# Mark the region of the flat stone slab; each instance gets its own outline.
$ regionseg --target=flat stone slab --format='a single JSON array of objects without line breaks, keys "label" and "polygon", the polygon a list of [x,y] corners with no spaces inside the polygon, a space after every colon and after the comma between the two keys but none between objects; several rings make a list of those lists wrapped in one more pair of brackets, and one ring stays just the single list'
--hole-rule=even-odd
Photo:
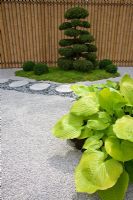
[{"label": "flat stone slab", "polygon": [[50,85],[51,84],[45,83],[38,83],[34,84],[31,86],[30,87],[31,90],[39,91],[47,89]]},{"label": "flat stone slab", "polygon": [[9,79],[0,79],[0,84],[2,84],[8,82]]},{"label": "flat stone slab", "polygon": [[66,85],[68,84],[64,85],[66,84],[62,85],[61,85],[55,88],[55,89],[57,92],[66,93],[72,92],[71,87],[70,89],[71,85]]},{"label": "flat stone slab", "polygon": [[21,81],[15,81],[10,84],[9,83],[9,87],[14,88],[23,86],[28,84],[29,82],[30,81],[23,80]]}]

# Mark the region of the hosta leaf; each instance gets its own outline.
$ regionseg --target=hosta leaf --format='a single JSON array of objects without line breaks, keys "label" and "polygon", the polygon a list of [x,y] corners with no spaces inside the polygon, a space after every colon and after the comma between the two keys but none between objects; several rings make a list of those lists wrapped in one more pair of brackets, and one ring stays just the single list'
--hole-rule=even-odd
[{"label": "hosta leaf", "polygon": [[72,113],[78,116],[80,116],[85,117],[85,118],[98,112],[99,108],[99,106],[96,93],[90,92],[92,93],[87,94],[89,95],[84,96],[75,102],[72,107],[70,111]]},{"label": "hosta leaf", "polygon": [[133,160],[129,161],[124,163],[126,171],[128,172],[130,183],[133,183]]},{"label": "hosta leaf", "polygon": [[124,116],[116,121],[116,122],[113,126],[113,130],[118,138],[128,140],[132,142],[133,142],[133,117],[125,115],[126,116]]},{"label": "hosta leaf", "polygon": [[102,138],[104,135],[105,134],[101,131],[94,131],[93,134],[93,138],[98,139],[98,140]]},{"label": "hosta leaf", "polygon": [[83,122],[83,119],[80,117],[75,116],[71,114],[66,114],[68,115],[64,115],[56,124],[53,129],[53,132],[54,136],[59,137],[57,138],[67,139],[71,139],[79,137],[79,136],[81,133],[82,126]]},{"label": "hosta leaf", "polygon": [[93,150],[98,149],[102,146],[103,143],[102,140],[99,140],[92,136],[93,137],[88,138],[85,142],[83,146],[83,149]]},{"label": "hosta leaf", "polygon": [[92,86],[88,86],[75,84],[71,86],[71,88],[74,92],[76,95],[80,96],[84,96],[88,94],[90,92],[94,92],[98,90]]},{"label": "hosta leaf", "polygon": [[110,80],[107,80],[106,83],[106,87],[110,87],[116,89],[118,88],[118,83]]},{"label": "hosta leaf", "polygon": [[106,190],[102,191],[98,191],[98,194],[101,199],[102,200],[124,200],[125,194],[127,190],[129,181],[129,177],[127,172],[125,170],[121,175],[116,184],[112,187]]},{"label": "hosta leaf", "polygon": [[117,113],[119,111],[120,113],[120,109],[122,113],[121,107],[125,105],[126,102],[125,101],[123,97],[117,90],[109,88],[104,88],[104,89],[100,91],[99,96],[99,101],[101,108],[105,109],[109,114]]},{"label": "hosta leaf", "polygon": [[113,125],[109,126],[105,131],[104,129],[104,133],[108,136],[116,136],[113,130]]},{"label": "hosta leaf", "polygon": [[129,105],[133,105],[133,80],[129,75],[125,75],[121,80],[120,83],[120,90],[122,94],[125,98]]},{"label": "hosta leaf", "polygon": [[125,140],[121,140],[113,136],[108,137],[105,141],[105,148],[108,154],[113,158],[119,161],[123,161],[124,162],[130,160],[132,160],[133,158],[133,143]]},{"label": "hosta leaf", "polygon": [[75,176],[76,188],[78,192],[86,192],[90,194],[95,192],[98,190],[104,190],[109,188],[115,185],[119,177],[123,171],[123,168],[121,164],[117,161],[113,159],[110,159],[106,160],[107,155],[103,152],[98,151],[94,151],[92,152],[84,152],[81,159],[79,164],[77,167],[75,172]]},{"label": "hosta leaf", "polygon": [[88,121],[87,126],[89,129],[98,130],[103,130],[107,128],[110,124],[111,120],[110,116],[105,112],[100,112],[95,116],[91,118],[93,119],[89,120]]},{"label": "hosta leaf", "polygon": [[90,137],[93,135],[93,131],[88,128],[85,126],[83,130],[82,128],[81,134],[78,138],[78,139],[82,139]]}]

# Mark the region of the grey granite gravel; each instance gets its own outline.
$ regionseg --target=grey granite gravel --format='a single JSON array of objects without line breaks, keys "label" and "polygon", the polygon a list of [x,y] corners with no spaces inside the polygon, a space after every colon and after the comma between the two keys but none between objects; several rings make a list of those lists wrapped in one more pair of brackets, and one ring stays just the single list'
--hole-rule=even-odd
[{"label": "grey granite gravel", "polygon": [[8,82],[9,79],[3,79],[5,78],[1,79],[0,80],[0,84],[2,84]]},{"label": "grey granite gravel", "polygon": [[[76,193],[74,183],[73,171],[79,160],[82,154],[78,151],[67,145],[67,143],[52,136],[51,129],[53,125],[63,114],[67,113],[72,103],[72,99],[67,97],[53,96],[43,96],[39,94],[20,93],[16,91],[2,90],[0,89],[1,98],[2,126],[2,169],[2,200],[98,200],[97,196],[89,196],[85,194]],[[130,187],[127,196],[126,200],[133,200],[133,187]]]}]

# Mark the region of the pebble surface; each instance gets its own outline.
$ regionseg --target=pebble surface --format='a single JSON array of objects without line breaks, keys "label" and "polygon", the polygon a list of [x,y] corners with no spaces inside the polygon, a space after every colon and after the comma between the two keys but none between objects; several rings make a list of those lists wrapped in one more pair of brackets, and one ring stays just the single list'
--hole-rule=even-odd
[{"label": "pebble surface", "polygon": [[[39,82],[39,81],[30,82],[26,80],[22,81],[17,81],[9,79],[8,81],[4,83],[0,83],[0,88],[6,90],[14,90],[20,92],[34,94],[51,95],[56,95],[61,96],[74,98],[76,97],[74,93],[72,92],[70,88],[70,84],[65,84],[64,90],[63,91],[63,86],[64,84],[57,83],[49,81],[43,81]],[[26,83],[23,85],[21,85],[21,83]],[[55,88],[59,88],[59,92],[58,89]]]}]

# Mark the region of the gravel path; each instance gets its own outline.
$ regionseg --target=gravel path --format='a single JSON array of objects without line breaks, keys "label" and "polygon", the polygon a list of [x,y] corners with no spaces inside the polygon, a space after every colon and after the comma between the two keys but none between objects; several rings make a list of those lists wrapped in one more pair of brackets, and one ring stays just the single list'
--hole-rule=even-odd
[{"label": "gravel path", "polygon": [[[73,173],[75,167],[80,159],[81,153],[67,145],[65,141],[60,140],[52,136],[51,129],[53,125],[63,114],[67,113],[72,103],[72,98],[56,96],[44,96],[37,94],[20,93],[16,91],[0,90],[1,95],[2,127],[2,157],[3,161],[2,180],[2,200],[98,200],[97,196],[90,196],[83,194],[77,194],[75,190]],[[133,200],[133,187],[130,187],[126,200]]]},{"label": "gravel path", "polygon": [[[2,117],[2,157],[3,161],[2,163],[3,167],[2,174],[2,200],[98,200],[97,196],[90,196],[83,194],[77,194],[75,190],[73,172],[80,158],[81,154],[79,151],[73,149],[63,141],[57,139],[51,135],[51,129],[53,125],[64,113],[68,112],[73,100],[72,98],[75,97],[71,92],[67,93],[62,93],[55,90],[60,84],[52,82],[45,82],[50,83],[50,87],[43,91],[31,91],[29,87],[36,83],[36,81],[21,77],[15,77],[14,72],[18,69],[2,69],[0,72],[0,79],[9,79],[7,83],[0,84],[0,101],[0,109]],[[30,82],[23,87],[11,88],[8,85],[16,80],[25,80]],[[118,68],[121,76],[128,72],[133,77],[133,68]],[[130,185],[126,200],[133,200],[133,187]],[[89,85],[93,83],[88,81],[83,83]],[[105,80],[92,82],[94,83],[105,82]],[[117,81],[121,78],[120,77],[113,79]]]},{"label": "gravel path", "polygon": [[[60,96],[69,97],[75,98],[76,97],[72,91],[71,92],[70,85],[72,84],[65,84],[57,83],[49,81],[38,81],[21,77],[16,77],[14,73],[14,72],[19,69],[1,69],[0,72],[0,88],[6,90],[13,90],[25,93],[35,94],[50,95],[56,95]],[[119,81],[124,74],[126,73],[130,74],[133,78],[133,68],[131,67],[119,67],[120,77],[113,78],[109,78],[109,80],[115,81]],[[94,81],[92,82],[90,81],[80,82],[80,84],[90,85],[96,83],[105,83],[107,79],[103,79],[103,80]]]}]

